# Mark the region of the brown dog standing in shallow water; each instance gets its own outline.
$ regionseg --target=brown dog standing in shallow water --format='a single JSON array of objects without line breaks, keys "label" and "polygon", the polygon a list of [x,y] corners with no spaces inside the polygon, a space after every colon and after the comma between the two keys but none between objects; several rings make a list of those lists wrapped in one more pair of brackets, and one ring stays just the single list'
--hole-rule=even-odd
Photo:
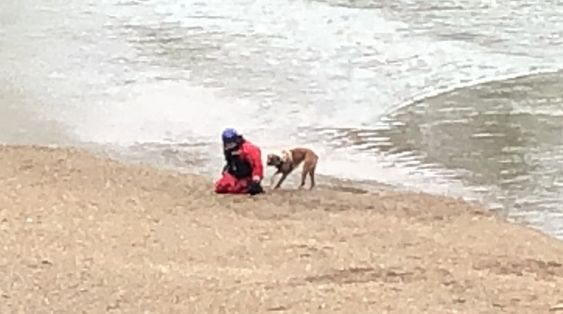
[{"label": "brown dog standing in shallow water", "polygon": [[275,189],[279,188],[289,174],[303,162],[300,190],[304,185],[308,173],[311,181],[310,190],[315,186],[315,171],[318,160],[318,156],[310,149],[306,148],[295,148],[288,150],[284,150],[281,157],[275,154],[267,154],[267,165],[276,167],[277,169],[276,173],[272,176],[271,185],[273,185],[275,178],[278,174],[282,174],[282,176],[274,188]]}]

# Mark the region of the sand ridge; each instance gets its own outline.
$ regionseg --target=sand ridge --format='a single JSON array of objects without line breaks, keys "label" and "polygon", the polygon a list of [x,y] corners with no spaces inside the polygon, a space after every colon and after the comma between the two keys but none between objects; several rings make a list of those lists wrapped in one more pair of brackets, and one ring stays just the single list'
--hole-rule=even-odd
[{"label": "sand ridge", "polygon": [[0,152],[0,313],[388,313],[547,313],[563,301],[563,243],[534,230],[511,224],[477,207],[458,200],[424,194],[383,190],[374,194],[347,189],[321,187],[314,191],[296,191],[291,187],[257,197],[213,195],[211,182],[205,178],[137,165],[126,165],[76,149],[62,149],[28,146],[2,146]]}]

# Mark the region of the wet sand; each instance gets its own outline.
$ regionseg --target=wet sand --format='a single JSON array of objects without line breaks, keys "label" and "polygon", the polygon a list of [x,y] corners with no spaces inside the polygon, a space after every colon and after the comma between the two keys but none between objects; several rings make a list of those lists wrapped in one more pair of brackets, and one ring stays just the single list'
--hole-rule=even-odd
[{"label": "wet sand", "polygon": [[217,196],[212,193],[212,183],[206,178],[135,165],[127,165],[78,150],[20,146],[3,146],[0,152],[0,313],[385,313],[540,313],[557,312],[556,306],[563,302],[563,243],[527,227],[515,225],[460,200],[386,189],[375,193],[364,193],[360,190],[322,187],[313,191],[295,191],[289,184],[284,190],[253,198],[245,196]]}]

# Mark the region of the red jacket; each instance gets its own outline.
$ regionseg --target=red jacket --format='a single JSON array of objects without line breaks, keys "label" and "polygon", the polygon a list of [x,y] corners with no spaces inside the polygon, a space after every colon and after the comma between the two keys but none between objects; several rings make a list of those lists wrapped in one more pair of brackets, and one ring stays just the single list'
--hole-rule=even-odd
[{"label": "red jacket", "polygon": [[241,146],[240,150],[241,152],[241,156],[247,160],[251,164],[252,168],[252,177],[258,177],[261,181],[263,178],[263,167],[260,148],[246,140],[245,140]]}]

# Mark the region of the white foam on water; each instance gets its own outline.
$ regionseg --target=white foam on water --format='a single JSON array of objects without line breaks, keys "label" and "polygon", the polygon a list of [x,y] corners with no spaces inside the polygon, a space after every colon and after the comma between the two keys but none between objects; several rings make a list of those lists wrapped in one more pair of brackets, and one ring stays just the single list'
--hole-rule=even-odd
[{"label": "white foam on water", "polygon": [[[250,95],[245,99],[246,105],[240,105],[241,101],[235,96],[230,99],[214,99],[205,91],[194,91],[197,82],[190,82],[188,87],[145,86],[139,84],[138,89],[147,90],[107,110],[104,121],[82,125],[80,132],[85,138],[91,135],[90,140],[119,142],[124,143],[167,138],[169,134],[177,135],[188,133],[186,116],[202,117],[192,123],[194,136],[213,137],[222,123],[227,123],[226,114],[242,128],[257,129],[261,123],[265,131],[287,138],[293,135],[295,127],[321,128],[334,126],[355,128],[373,126],[381,116],[419,99],[476,83],[517,76],[529,72],[531,58],[505,55],[488,51],[476,44],[441,40],[425,36],[413,36],[403,30],[409,26],[401,21],[388,19],[381,10],[368,10],[329,6],[322,3],[303,1],[256,1],[249,3],[240,1],[228,2],[220,1],[179,3],[175,1],[154,0],[135,7],[130,11],[123,9],[114,15],[129,20],[129,24],[138,25],[160,23],[164,17],[168,23],[177,22],[186,27],[200,27],[227,34],[239,33],[254,38],[268,38],[269,44],[287,49],[286,55],[270,56],[271,70],[275,70],[286,59],[294,58],[296,68],[305,65],[316,71],[297,79],[304,82],[315,83],[324,94],[317,104],[299,107],[290,114],[282,108],[289,105],[278,101],[275,106],[263,106],[264,102]],[[251,47],[236,47],[231,47],[235,55],[245,55]],[[238,103],[241,109],[226,113]],[[199,106],[206,107],[207,111],[196,112]],[[203,112],[210,113],[206,120],[202,116]],[[89,108],[86,113],[94,111],[94,117],[99,113]],[[108,101],[100,107],[109,108]],[[119,114],[120,118],[112,118],[112,114]],[[87,125],[93,128],[89,131],[85,130]],[[207,124],[199,121],[214,121]],[[274,86],[265,85],[266,90]],[[304,103],[309,96],[303,96]]]},{"label": "white foam on water", "polygon": [[230,126],[238,128],[247,132],[256,132],[263,128],[250,117],[244,119],[244,113],[258,111],[258,105],[239,99],[233,99],[222,97],[220,91],[209,88],[198,87],[182,81],[156,81],[133,85],[130,89],[121,88],[119,93],[115,94],[113,100],[107,100],[85,110],[81,109],[79,114],[84,114],[87,118],[78,120],[80,124],[75,125],[75,129],[84,141],[92,141],[98,143],[129,145],[136,143],[150,142],[171,141],[180,143],[186,141],[218,141],[222,129]]}]

